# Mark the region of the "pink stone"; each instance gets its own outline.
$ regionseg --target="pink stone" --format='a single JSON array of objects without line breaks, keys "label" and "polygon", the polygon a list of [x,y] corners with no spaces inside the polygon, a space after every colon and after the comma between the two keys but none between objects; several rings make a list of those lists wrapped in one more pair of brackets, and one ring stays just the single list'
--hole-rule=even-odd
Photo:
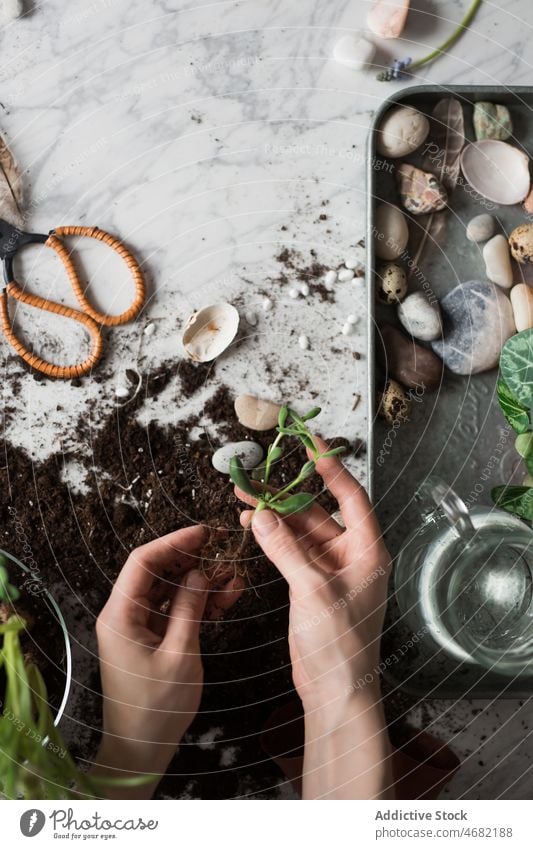
[{"label": "pink stone", "polygon": [[399,37],[404,28],[407,16],[409,10],[410,0],[374,0],[373,5],[367,15],[367,24],[370,30],[376,35],[382,38],[395,38]]}]

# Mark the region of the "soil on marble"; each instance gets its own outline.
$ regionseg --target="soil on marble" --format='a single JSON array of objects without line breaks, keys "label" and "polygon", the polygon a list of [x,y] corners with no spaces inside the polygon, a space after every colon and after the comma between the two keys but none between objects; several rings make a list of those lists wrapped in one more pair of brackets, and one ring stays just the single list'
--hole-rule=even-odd
[{"label": "soil on marble", "polygon": [[[205,670],[205,687],[200,711],[158,791],[164,797],[234,798],[247,785],[255,795],[270,795],[282,775],[260,748],[259,735],[265,722],[275,708],[294,698],[287,641],[288,595],[286,583],[257,547],[250,533],[244,543],[239,517],[242,506],[235,498],[231,482],[212,468],[211,453],[225,441],[249,439],[251,434],[235,420],[232,393],[223,385],[205,403],[203,414],[171,427],[139,424],[136,414],[176,376],[182,380],[174,398],[177,410],[184,395],[193,395],[207,380],[205,371],[179,371],[175,364],[152,375],[132,402],[116,409],[98,429],[91,428],[91,415],[77,422],[77,441],[92,458],[86,464],[87,495],[76,494],[63,481],[63,465],[82,456],[57,453],[41,463],[34,463],[24,452],[7,443],[0,481],[5,496],[0,507],[3,546],[24,561],[29,546],[46,582],[64,581],[65,596],[74,602],[81,632],[93,633],[94,623],[130,550],[152,539],[194,522],[208,523],[218,534],[211,533],[203,555],[206,562],[233,561],[238,550],[250,582],[237,604],[216,621],[205,622],[201,636]],[[92,664],[91,689],[83,691],[84,723],[91,729],[101,727],[99,684],[93,644],[88,647],[86,662]],[[292,478],[305,460],[298,448],[286,455],[272,483],[281,485]],[[322,492],[319,478],[305,482],[327,509],[337,509],[330,496]],[[97,742],[97,732],[91,738],[92,749],[74,750],[73,754],[90,759]],[[272,433],[252,434],[264,447],[272,441]]]}]

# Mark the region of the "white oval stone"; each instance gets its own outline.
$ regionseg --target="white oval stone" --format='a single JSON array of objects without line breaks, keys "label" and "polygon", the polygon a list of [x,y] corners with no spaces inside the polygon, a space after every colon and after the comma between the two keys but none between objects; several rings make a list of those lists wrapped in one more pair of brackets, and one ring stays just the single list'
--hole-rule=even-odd
[{"label": "white oval stone", "polygon": [[377,208],[375,214],[374,241],[375,253],[380,259],[393,260],[400,256],[406,248],[409,235],[407,222],[403,214],[398,207],[390,204],[382,203]]},{"label": "white oval stone", "polygon": [[354,276],[354,271],[347,268],[342,268],[338,273],[338,280],[341,282],[347,282],[352,280]]},{"label": "white oval stone", "polygon": [[516,328],[518,332],[529,329],[533,327],[533,291],[530,286],[524,283],[516,284],[511,290],[510,296]]},{"label": "white oval stone", "polygon": [[438,302],[431,303],[423,292],[414,292],[405,299],[398,307],[398,316],[405,329],[415,338],[422,341],[432,341],[438,339],[442,334],[442,321]]},{"label": "white oval stone", "polygon": [[474,217],[467,225],[466,235],[468,240],[474,242],[481,242],[489,240],[494,234],[496,229],[497,223],[494,217],[487,213],[483,213]]},{"label": "white oval stone", "polygon": [[260,431],[269,430],[277,426],[280,406],[272,402],[263,400],[251,395],[244,394],[237,397],[235,401],[235,412],[240,423],[244,426],[254,430]]},{"label": "white oval stone", "polygon": [[310,288],[308,284],[304,282],[300,284],[299,290],[301,295],[305,297],[307,297],[310,293]]},{"label": "white oval stone", "polygon": [[272,309],[273,304],[271,300],[267,297],[264,297],[262,303],[262,308],[264,311],[268,311]]},{"label": "white oval stone", "polygon": [[502,234],[498,234],[491,239],[484,245],[483,252],[483,256],[485,263],[485,269],[488,279],[500,286],[507,289],[511,287],[513,282],[513,278],[510,253],[508,243],[506,239]]},{"label": "white oval stone", "polygon": [[355,32],[341,37],[335,44],[333,50],[333,59],[340,64],[354,70],[360,70],[372,62],[376,49],[374,44],[366,38],[362,32]]},{"label": "white oval stone", "polygon": [[263,449],[259,444],[249,441],[227,443],[215,451],[212,457],[212,464],[215,469],[221,473],[225,474],[229,474],[229,464],[232,457],[237,456],[239,457],[245,469],[250,470],[256,467],[261,461],[263,457]]},{"label": "white oval stone", "polygon": [[293,299],[297,299],[299,296],[299,290],[293,287],[294,288],[290,288],[288,292],[289,296]]},{"label": "white oval stone", "polygon": [[329,270],[325,275],[324,279],[324,283],[327,288],[329,288],[333,286],[337,280],[337,274],[336,270]]},{"label": "white oval stone", "polygon": [[298,343],[299,347],[303,350],[307,350],[308,349],[310,345],[308,337],[305,335],[300,335],[298,339]]},{"label": "white oval stone", "polygon": [[391,158],[397,158],[407,156],[421,146],[429,132],[429,122],[425,115],[412,107],[406,106],[398,106],[388,111],[381,123],[377,132],[376,147],[379,154]]}]

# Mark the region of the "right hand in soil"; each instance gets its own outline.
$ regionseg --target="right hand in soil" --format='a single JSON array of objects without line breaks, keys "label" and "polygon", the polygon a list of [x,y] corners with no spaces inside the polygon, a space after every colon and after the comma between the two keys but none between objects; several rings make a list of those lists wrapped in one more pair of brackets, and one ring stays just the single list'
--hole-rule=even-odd
[{"label": "right hand in soil", "polygon": [[[200,702],[203,683],[203,671],[199,640],[200,627],[208,601],[208,582],[199,569],[199,552],[206,535],[202,526],[192,526],[167,535],[133,551],[119,575],[110,597],[97,622],[97,631],[104,701],[104,736],[97,760],[96,773],[114,777],[149,773],[161,776],[165,772],[177,746],[196,715]],[[134,789],[114,788],[117,797],[152,795],[157,782]],[[225,586],[225,605],[230,606],[240,594],[241,588],[235,581]],[[161,603],[166,597],[169,610],[161,610]]]},{"label": "right hand in soil", "polygon": [[[385,610],[390,558],[383,542],[379,526],[365,491],[336,457],[319,459],[317,470],[329,490],[338,502],[345,529],[320,506],[314,505],[309,511],[284,518],[266,509],[256,513],[243,511],[240,522],[247,527],[251,518],[255,540],[289,583],[290,604],[289,642],[294,682],[304,707],[306,727],[304,794],[307,798],[375,798],[385,796],[388,779],[388,742],[381,708],[378,670],[380,641]],[[365,779],[353,773],[358,751],[363,753]],[[237,489],[237,496],[251,505],[254,499]],[[321,450],[327,450],[326,444],[318,440]],[[330,759],[335,761],[335,766],[328,770]]]}]

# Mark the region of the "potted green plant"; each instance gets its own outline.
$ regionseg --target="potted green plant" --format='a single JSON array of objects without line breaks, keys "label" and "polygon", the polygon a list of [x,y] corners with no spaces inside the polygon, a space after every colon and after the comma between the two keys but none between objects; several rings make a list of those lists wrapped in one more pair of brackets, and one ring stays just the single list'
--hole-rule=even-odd
[{"label": "potted green plant", "polygon": [[[130,779],[103,779],[83,773],[72,758],[58,726],[66,705],[71,683],[71,657],[69,635],[59,608],[49,592],[41,586],[35,596],[25,590],[23,580],[18,587],[13,577],[20,571],[21,577],[28,578],[29,572],[20,562],[6,552],[0,552],[0,799],[68,799],[105,796],[105,786],[111,784],[136,784],[151,780],[149,776]],[[46,667],[46,660],[41,658],[38,645],[32,636],[36,619],[46,617],[50,629],[56,627],[61,657],[51,659],[53,668],[62,664],[63,691],[50,696],[40,664]],[[48,633],[47,654],[54,644],[53,633]]]}]

